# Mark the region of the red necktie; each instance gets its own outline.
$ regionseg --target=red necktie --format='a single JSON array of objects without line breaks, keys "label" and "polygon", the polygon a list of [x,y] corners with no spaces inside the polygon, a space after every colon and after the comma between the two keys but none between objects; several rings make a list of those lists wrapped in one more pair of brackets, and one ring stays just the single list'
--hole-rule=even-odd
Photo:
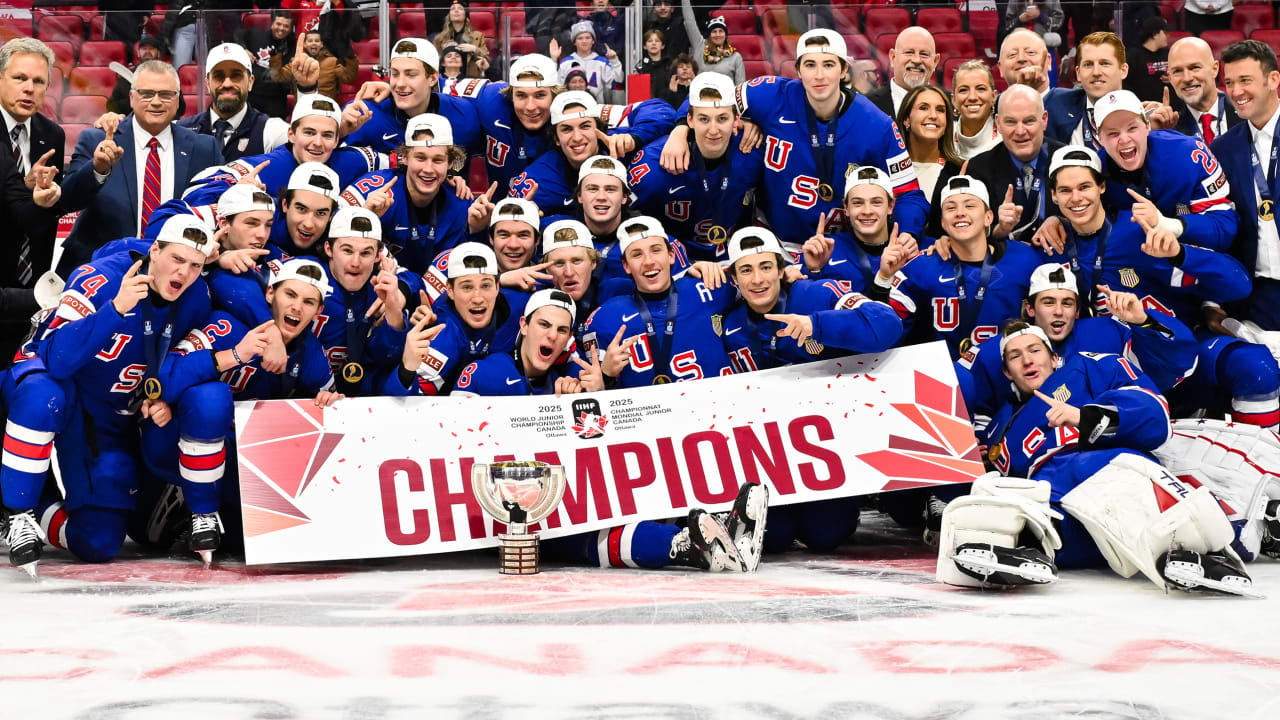
[{"label": "red necktie", "polygon": [[150,149],[145,166],[144,182],[142,199],[141,228],[145,229],[152,213],[161,203],[160,197],[161,191],[161,182],[160,161],[158,151],[158,140],[154,137],[149,140],[148,145]]},{"label": "red necktie", "polygon": [[1214,135],[1212,127],[1213,117],[1206,112],[1201,115],[1200,118],[1204,139],[1207,144],[1212,142],[1214,138]]}]

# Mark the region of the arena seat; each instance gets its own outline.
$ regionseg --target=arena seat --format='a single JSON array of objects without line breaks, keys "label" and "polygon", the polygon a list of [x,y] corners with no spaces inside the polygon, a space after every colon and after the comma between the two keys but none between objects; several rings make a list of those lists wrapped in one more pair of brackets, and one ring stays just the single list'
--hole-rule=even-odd
[{"label": "arena seat", "polygon": [[68,95],[97,95],[110,96],[114,89],[118,76],[115,72],[108,67],[98,66],[75,67],[71,72],[68,79]]},{"label": "arena seat", "polygon": [[963,19],[960,11],[954,8],[923,8],[918,11],[915,24],[924,28],[934,35],[941,33],[955,33],[964,32]]},{"label": "arena seat", "polygon": [[197,93],[202,79],[201,69],[195,63],[189,63],[179,68],[178,72],[180,83],[180,87],[183,94],[190,94]]},{"label": "arena seat", "polygon": [[396,16],[396,38],[415,37],[427,37],[427,28],[425,12],[401,11]]},{"label": "arena seat", "polygon": [[1261,30],[1256,30],[1251,34],[1250,38],[1267,44],[1278,53],[1280,53],[1280,29],[1265,29]]},{"label": "arena seat", "polygon": [[745,77],[749,80],[758,77],[765,76],[773,74],[773,69],[771,65],[768,61],[760,60],[744,60]]},{"label": "arena seat", "polygon": [[78,50],[79,46],[84,42],[84,21],[77,15],[50,15],[41,19],[37,25],[37,38],[45,42],[56,41],[69,43]]},{"label": "arena seat", "polygon": [[64,118],[61,124],[65,134],[64,149],[64,157],[69,160],[74,152],[79,135],[82,131],[91,127],[91,124],[77,123],[67,123]]},{"label": "arena seat", "polygon": [[1200,37],[1209,45],[1212,50],[1214,57],[1220,57],[1222,52],[1225,48],[1233,43],[1241,41],[1245,39],[1245,35],[1239,31],[1235,30],[1209,30],[1200,34]]},{"label": "arena seat", "polygon": [[494,37],[497,25],[493,12],[472,10],[469,14],[469,18],[471,22],[473,29],[482,33],[488,38]]},{"label": "arena seat", "polygon": [[125,63],[126,57],[126,49],[124,43],[120,41],[87,41],[81,47],[79,57],[79,66],[106,66],[113,62]]},{"label": "arena seat", "polygon": [[1250,5],[1240,5],[1235,7],[1232,20],[1232,29],[1239,31],[1248,36],[1258,29],[1270,29],[1276,26],[1274,12],[1272,6]]},{"label": "arena seat", "polygon": [[749,10],[733,9],[723,9],[712,12],[712,17],[724,17],[729,35],[755,34],[757,30],[755,14]]},{"label": "arena seat", "polygon": [[909,11],[904,8],[896,7],[882,7],[867,8],[864,12],[864,33],[869,37],[877,37],[883,34],[891,34],[895,36],[902,30],[911,25],[911,17]]},{"label": "arena seat", "polygon": [[763,38],[759,35],[752,34],[750,35],[732,35],[728,38],[731,44],[742,56],[744,61],[759,60],[765,59],[765,48]]},{"label": "arena seat", "polygon": [[971,35],[961,32],[936,33],[934,37],[937,53],[944,58],[959,58],[972,59],[978,57],[974,39]]},{"label": "arena seat", "polygon": [[55,67],[61,70],[64,76],[69,75],[71,71],[76,65],[75,56],[75,46],[69,42],[63,41],[46,41],[46,45],[53,51],[55,58]]},{"label": "arena seat", "polygon": [[62,99],[60,106],[60,117],[62,122],[75,123],[86,123],[91,124],[99,118],[106,110],[107,97],[100,95],[70,95]]}]

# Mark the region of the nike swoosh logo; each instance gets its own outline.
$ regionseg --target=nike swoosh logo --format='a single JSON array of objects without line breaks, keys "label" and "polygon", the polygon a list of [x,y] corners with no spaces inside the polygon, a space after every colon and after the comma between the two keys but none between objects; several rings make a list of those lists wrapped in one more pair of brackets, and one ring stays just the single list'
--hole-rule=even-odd
[{"label": "nike swoosh logo", "polygon": [[497,127],[510,130],[510,127],[498,120],[494,120],[494,125]]},{"label": "nike swoosh logo", "polygon": [[939,275],[938,280],[940,282],[950,282],[955,280],[955,276],[945,277]]},{"label": "nike swoosh logo", "polygon": [[639,313],[635,313],[628,315],[624,315],[621,319],[623,323],[629,322],[635,318],[638,317]]},{"label": "nike swoosh logo", "polygon": [[506,379],[506,385],[510,386],[516,384],[520,382],[520,379]]},{"label": "nike swoosh logo", "polygon": [[847,260],[831,260],[826,263],[830,266],[838,265],[847,262]]},{"label": "nike swoosh logo", "polygon": [[383,140],[389,140],[393,139],[397,137],[398,133],[394,133],[390,134],[384,134],[382,137]]},{"label": "nike swoosh logo", "polygon": [[682,185],[677,187],[669,190],[669,194],[674,194],[685,188],[687,186]]},{"label": "nike swoosh logo", "polygon": [[730,329],[725,331],[725,336],[728,336],[738,332],[743,328],[739,327],[737,328]]},{"label": "nike swoosh logo", "polygon": [[779,123],[784,124],[794,124],[797,122],[794,120],[790,120],[783,118],[779,118]]},{"label": "nike swoosh logo", "polygon": [[410,228],[407,227],[395,226],[394,230],[397,231],[406,231]]}]

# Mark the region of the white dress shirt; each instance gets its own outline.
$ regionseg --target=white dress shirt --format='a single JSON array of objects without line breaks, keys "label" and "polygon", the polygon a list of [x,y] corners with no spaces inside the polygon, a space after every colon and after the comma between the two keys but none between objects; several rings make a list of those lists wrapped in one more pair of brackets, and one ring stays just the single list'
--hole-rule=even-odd
[{"label": "white dress shirt", "polygon": [[[1080,145],[1086,145],[1084,138],[1084,129],[1088,126],[1094,105],[1094,100],[1086,98],[1086,107],[1080,121],[1072,133],[1069,144]],[[1096,131],[1095,133],[1094,142],[1097,142]]]},{"label": "white dress shirt", "polygon": [[18,125],[24,126],[25,130],[19,145],[22,161],[18,171],[25,175],[31,168],[33,163],[30,157],[31,137],[31,122],[29,117],[25,122],[19,123],[7,110],[0,106],[0,113],[3,117],[7,131],[10,135],[10,142],[13,143],[11,134]]},{"label": "white dress shirt", "polygon": [[[288,140],[289,125],[284,119],[271,117],[267,120],[263,130],[263,152],[267,153],[285,144]],[[228,136],[234,135],[247,114],[248,105],[244,105],[240,111],[226,120],[230,125]],[[211,127],[221,119],[212,107],[208,110]],[[223,138],[215,136],[221,146]]]},{"label": "white dress shirt", "polygon": [[890,80],[891,101],[894,109],[894,117],[895,121],[903,101],[908,93],[908,90],[900,85],[895,80]]},{"label": "white dress shirt", "polygon": [[[1273,279],[1280,279],[1280,233],[1277,229],[1277,223],[1275,219],[1269,222],[1258,219],[1256,274]],[[1269,169],[1270,155],[1280,112],[1279,106],[1260,131],[1250,124],[1253,147],[1265,174]],[[1255,184],[1253,191],[1256,213],[1257,190]],[[1273,212],[1280,212],[1280,207],[1276,207]],[[1252,171],[1251,167],[1250,172],[1252,186]]]},{"label": "white dress shirt", "polygon": [[1190,111],[1197,136],[1201,136],[1202,130],[1202,123],[1201,116],[1208,113],[1212,119],[1210,122],[1215,140],[1223,135],[1228,129],[1226,124],[1225,111],[1225,106],[1222,107],[1223,112],[1219,113],[1219,107],[1215,102],[1214,108],[1207,113],[1203,113],[1189,106],[1187,107]]},{"label": "white dress shirt", "polygon": [[[159,203],[163,203],[174,197],[174,152],[172,126],[166,126],[159,135],[155,136],[159,142],[157,149],[160,161],[161,183]],[[137,187],[138,237],[142,235],[141,218],[145,180],[146,164],[150,151],[148,144],[153,135],[141,128],[135,117],[132,121],[135,141],[135,167]]]}]

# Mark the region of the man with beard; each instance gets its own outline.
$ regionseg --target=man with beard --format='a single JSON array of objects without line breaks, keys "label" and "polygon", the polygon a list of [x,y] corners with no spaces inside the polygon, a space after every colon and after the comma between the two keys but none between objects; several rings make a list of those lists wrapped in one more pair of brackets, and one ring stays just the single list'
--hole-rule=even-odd
[{"label": "man with beard", "polygon": [[918,26],[913,26],[905,29],[898,35],[894,46],[889,53],[893,76],[887,84],[865,95],[874,105],[891,118],[895,118],[902,102],[909,90],[931,82],[939,60],[934,39],[928,30]]},{"label": "man with beard", "polygon": [[212,100],[208,111],[184,118],[177,123],[200,134],[211,135],[219,142],[224,160],[230,162],[245,156],[268,153],[288,141],[289,124],[277,117],[269,117],[264,113],[247,105],[246,101],[255,81],[252,69],[252,58],[242,46],[225,42],[209,51],[206,62],[206,86]]}]

